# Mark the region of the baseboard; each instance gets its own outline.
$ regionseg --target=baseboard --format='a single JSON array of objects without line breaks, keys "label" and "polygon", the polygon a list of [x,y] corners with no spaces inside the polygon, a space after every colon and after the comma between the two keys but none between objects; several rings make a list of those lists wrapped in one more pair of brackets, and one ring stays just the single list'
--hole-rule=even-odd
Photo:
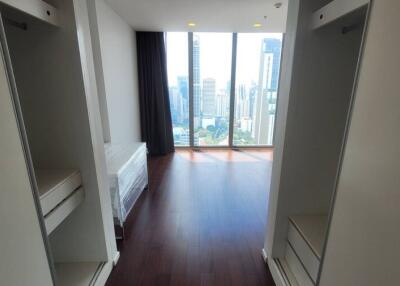
[{"label": "baseboard", "polygon": [[275,282],[276,286],[292,286],[287,281],[287,279],[285,279],[284,269],[282,269],[281,265],[278,265],[279,261],[275,259],[269,259],[266,251],[264,247],[261,252],[263,258],[265,262],[268,266]]},{"label": "baseboard", "polygon": [[268,259],[266,251],[263,247],[262,252],[262,256],[264,260],[264,261],[266,264]]},{"label": "baseboard", "polygon": [[119,260],[120,256],[120,252],[118,251],[117,251],[114,256],[113,261],[113,266],[116,266]]},{"label": "baseboard", "polygon": [[279,266],[279,261],[275,259],[268,259],[267,257],[267,262],[268,266],[273,278],[276,285],[277,286],[291,286],[291,285],[287,280],[285,277],[285,274],[282,272],[284,271],[280,265]]},{"label": "baseboard", "polygon": [[113,267],[113,261],[109,261],[104,263],[99,267],[99,269],[98,273],[96,273],[95,277],[90,285],[91,286],[103,286],[105,285]]}]

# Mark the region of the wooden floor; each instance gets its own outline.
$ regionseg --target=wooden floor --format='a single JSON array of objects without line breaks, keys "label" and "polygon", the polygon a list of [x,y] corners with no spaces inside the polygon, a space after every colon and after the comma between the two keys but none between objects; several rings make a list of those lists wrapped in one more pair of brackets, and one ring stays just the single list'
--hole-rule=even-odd
[{"label": "wooden floor", "polygon": [[197,152],[186,150],[178,150],[174,155],[149,159],[149,175],[150,179],[149,190],[143,193],[128,219],[125,241],[119,245],[121,256],[106,285],[110,286],[137,285],[186,285],[190,286],[205,285],[274,285],[270,272],[263,261],[261,255],[265,233],[267,200],[273,152],[269,149],[244,151],[212,150]]}]

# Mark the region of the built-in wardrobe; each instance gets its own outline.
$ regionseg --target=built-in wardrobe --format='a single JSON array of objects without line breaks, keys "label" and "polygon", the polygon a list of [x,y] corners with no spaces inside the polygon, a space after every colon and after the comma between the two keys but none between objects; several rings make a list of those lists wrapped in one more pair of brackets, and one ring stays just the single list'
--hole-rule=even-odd
[{"label": "built-in wardrobe", "polygon": [[330,219],[335,209],[335,192],[341,167],[342,152],[346,141],[346,135],[352,112],[352,107],[357,81],[359,65],[362,56],[364,35],[368,21],[369,0],[305,0],[303,1],[289,1],[288,30],[286,34],[281,84],[281,105],[278,111],[277,135],[269,205],[267,236],[263,252],[278,285],[295,285],[306,286],[319,285],[320,274],[323,263],[325,246],[329,235]]},{"label": "built-in wardrobe", "polygon": [[95,91],[93,67],[90,57],[90,37],[86,1],[53,0],[44,1],[38,0],[12,1],[0,1],[1,75],[1,121],[0,125],[1,143],[1,199],[2,244],[1,285],[103,285],[117,257],[113,227],[111,206],[106,178],[104,151],[98,148],[102,145],[101,130]]}]

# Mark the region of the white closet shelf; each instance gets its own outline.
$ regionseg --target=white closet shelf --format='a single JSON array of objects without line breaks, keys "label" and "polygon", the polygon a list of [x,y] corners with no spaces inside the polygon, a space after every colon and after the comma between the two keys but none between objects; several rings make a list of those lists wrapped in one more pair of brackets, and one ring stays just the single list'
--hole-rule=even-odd
[{"label": "white closet shelf", "polygon": [[79,171],[75,170],[48,170],[40,169],[35,171],[39,192],[41,205],[45,221],[45,224],[48,235],[75,209],[84,201],[84,192],[82,186],[82,179]]},{"label": "white closet shelf", "polygon": [[82,179],[79,171],[67,169],[68,170],[56,169],[52,170],[48,169],[39,169],[35,170],[37,182],[39,191],[40,199],[43,215],[45,216],[64,200],[69,196],[77,189],[82,185]]},{"label": "white closet shelf", "polygon": [[21,11],[36,18],[46,22],[55,26],[59,26],[58,14],[58,9],[42,0],[1,0],[0,2],[2,2],[9,6]]},{"label": "white closet shelf", "polygon": [[57,276],[57,281],[59,286],[68,286],[72,285],[77,286],[84,286],[93,285],[93,281],[94,281],[101,267],[101,263],[97,262],[73,262],[69,263],[55,263],[56,272]]},{"label": "white closet shelf", "polygon": [[311,29],[317,29],[334,21],[357,10],[366,5],[371,1],[369,0],[334,0],[318,10],[313,13],[311,21]]},{"label": "white closet shelf", "polygon": [[75,191],[48,214],[44,217],[45,221],[46,230],[48,235],[70,215],[84,200],[84,192],[83,188],[79,188],[79,189]]}]

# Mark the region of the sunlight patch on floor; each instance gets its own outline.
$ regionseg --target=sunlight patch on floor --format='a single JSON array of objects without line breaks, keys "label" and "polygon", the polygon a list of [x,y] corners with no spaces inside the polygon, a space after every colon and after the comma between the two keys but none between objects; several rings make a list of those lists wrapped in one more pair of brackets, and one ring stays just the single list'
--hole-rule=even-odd
[{"label": "sunlight patch on floor", "polygon": [[[193,150],[188,153],[188,149],[176,150],[176,155],[182,158],[192,162],[201,163],[212,163],[216,161],[229,162],[257,162],[266,160],[271,161],[273,160],[273,151],[272,147],[267,149],[230,150],[222,149],[215,149],[217,150],[207,149]],[[265,152],[265,150],[270,150],[270,152]]]}]

